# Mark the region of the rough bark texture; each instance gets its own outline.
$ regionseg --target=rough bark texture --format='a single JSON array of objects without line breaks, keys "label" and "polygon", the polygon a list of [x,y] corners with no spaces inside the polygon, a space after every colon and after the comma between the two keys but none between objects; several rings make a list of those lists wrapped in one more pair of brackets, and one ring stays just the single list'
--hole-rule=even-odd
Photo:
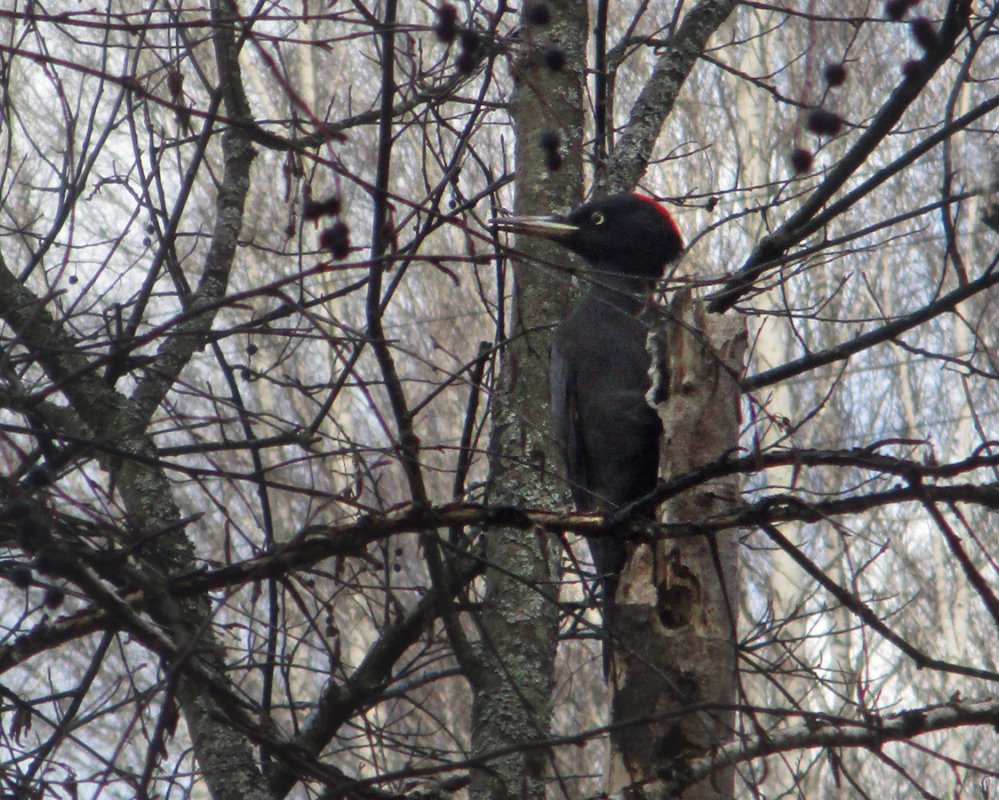
[{"label": "rough bark texture", "polygon": [[[476,675],[470,676],[473,687],[472,753],[480,759],[499,749],[522,746],[548,737],[557,625],[560,553],[557,538],[545,533],[499,528],[488,535],[486,599],[480,621],[482,644]],[[515,264],[510,341],[504,350],[499,392],[494,398],[491,450],[490,502],[532,508],[557,506],[565,494],[556,476],[562,471],[549,424],[548,369],[552,326],[567,313],[570,299],[567,275],[550,273],[538,264],[565,261],[565,253],[547,242],[519,240],[516,246],[529,257]],[[582,196],[582,119],[586,24],[585,4],[562,0],[549,4],[553,22],[543,29],[529,26],[532,37],[516,67],[518,89],[512,108],[517,145],[517,214],[540,214],[575,204]],[[473,773],[470,791],[473,798],[541,798],[544,794],[544,776],[550,755],[543,749],[529,749],[486,761],[487,768]],[[541,143],[542,133],[557,133],[564,162],[558,170],[550,170]],[[540,54],[551,43],[566,52],[566,68],[556,72],[544,65]]]},{"label": "rough bark texture", "polygon": [[[655,546],[637,545],[622,576],[612,634],[617,641],[612,710],[613,723],[629,723],[611,734],[610,794],[635,783],[652,781],[682,771],[688,759],[711,751],[732,737],[735,713],[702,708],[706,704],[733,705],[736,694],[736,621],[738,602],[737,540],[735,534],[700,536],[697,523],[732,508],[738,498],[737,478],[708,482],[667,502],[663,521],[678,526],[679,538],[665,538]],[[702,305],[692,303],[688,293],[681,293],[652,337],[654,396],[657,406],[665,427],[662,472],[668,480],[717,459],[737,446],[739,437],[739,382],[747,341],[743,319],[705,315]],[[714,800],[733,796],[733,772],[724,770],[685,791],[680,797]]]},{"label": "rough bark texture", "polygon": [[[151,599],[147,609],[155,626],[128,612],[100,580],[82,565],[70,564],[68,577],[85,586],[128,619],[128,633],[163,659],[163,669],[177,675],[175,695],[194,746],[194,753],[211,796],[219,800],[271,797],[261,783],[248,740],[231,721],[223,699],[237,696],[225,672],[224,656],[212,629],[212,608],[206,595],[178,600],[165,591],[169,577],[198,571],[199,563],[156,447],[148,433],[150,419],[194,352],[206,342],[220,301],[225,294],[241,227],[254,149],[237,128],[222,137],[225,164],[211,244],[197,288],[188,299],[188,316],[174,327],[178,335],[168,337],[156,358],[157,369],[149,371],[130,398],[108,383],[71,333],[0,259],[0,316],[18,335],[19,341],[59,388],[83,432],[103,446],[96,451],[126,512],[132,535],[129,566]],[[220,0],[212,5],[220,79],[240,95],[231,0]]]}]

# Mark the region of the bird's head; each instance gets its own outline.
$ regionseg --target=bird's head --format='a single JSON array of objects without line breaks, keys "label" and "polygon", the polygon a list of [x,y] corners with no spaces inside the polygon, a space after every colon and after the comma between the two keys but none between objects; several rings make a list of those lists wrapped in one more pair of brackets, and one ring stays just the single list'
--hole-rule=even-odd
[{"label": "bird's head", "polygon": [[513,217],[495,220],[500,229],[523,235],[538,236],[557,242],[580,256],[594,269],[642,279],[657,279],[662,277],[666,265],[679,257],[683,249],[683,240],[674,222],[666,209],[653,199],[635,194],[617,194],[586,203],[565,216]]}]

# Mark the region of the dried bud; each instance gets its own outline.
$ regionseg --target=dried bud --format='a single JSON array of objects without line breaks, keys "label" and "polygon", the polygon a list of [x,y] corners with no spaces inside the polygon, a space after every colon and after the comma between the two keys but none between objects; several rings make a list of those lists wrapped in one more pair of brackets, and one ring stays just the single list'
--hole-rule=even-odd
[{"label": "dried bud", "polygon": [[461,31],[459,37],[460,52],[456,58],[455,63],[458,70],[463,74],[469,74],[473,72],[478,62],[478,55],[481,45],[481,35],[475,30],[466,28]]},{"label": "dried bud", "polygon": [[18,565],[9,570],[8,577],[12,584],[18,588],[25,589],[31,587],[33,576],[32,570],[28,567],[23,565]]},{"label": "dried bud", "polygon": [[540,26],[545,26],[549,24],[551,20],[551,11],[548,5],[543,2],[533,2],[526,6],[524,14],[525,18],[530,24]]},{"label": "dried bud", "polygon": [[902,20],[913,4],[910,0],[887,0],[885,4],[885,13],[888,18],[896,22]]},{"label": "dried bud", "polygon": [[341,201],[339,196],[334,195],[324,200],[318,201],[310,199],[306,199],[303,204],[302,214],[304,219],[309,220],[317,220],[325,216],[335,216],[341,211]]},{"label": "dried bud", "polygon": [[562,156],[559,150],[560,142],[560,138],[558,133],[554,131],[544,131],[540,136],[540,146],[545,154],[545,163],[548,170],[552,172],[559,170],[562,164]]},{"label": "dried bud", "polygon": [[14,530],[16,543],[26,552],[31,553],[37,552],[50,538],[50,533],[45,519],[33,512],[17,520]]},{"label": "dried bud", "polygon": [[453,42],[457,35],[457,23],[458,13],[456,8],[449,3],[445,3],[438,8],[436,12],[436,19],[433,28],[434,32],[439,40],[445,43],[449,44]]},{"label": "dried bud", "polygon": [[476,64],[476,59],[474,55],[466,52],[460,52],[455,60],[455,65],[459,72],[466,75],[470,74],[474,71]]},{"label": "dried bud", "polygon": [[827,83],[831,87],[838,87],[845,83],[847,76],[847,69],[843,63],[827,63],[824,69],[824,77]]},{"label": "dried bud", "polygon": [[48,486],[53,483],[54,477],[50,469],[41,463],[30,468],[23,479],[24,485],[33,488],[43,488]]},{"label": "dried bud", "polygon": [[917,44],[925,51],[929,51],[935,49],[938,44],[939,38],[936,30],[927,17],[920,16],[910,22],[910,31]]},{"label": "dried bud", "polygon": [[188,132],[191,130],[191,111],[187,107],[183,105],[182,101],[178,100],[178,106],[174,109],[175,113],[175,118],[179,129]]},{"label": "dried bud", "polygon": [[539,142],[541,149],[548,153],[559,150],[560,138],[557,132],[548,130],[541,133]]},{"label": "dried bud", "polygon": [[322,231],[319,238],[320,247],[329,251],[337,259],[343,259],[349,254],[350,248],[349,227],[344,223],[339,221]]},{"label": "dried bud", "polygon": [[842,128],[843,122],[842,118],[836,113],[823,109],[814,109],[809,114],[807,120],[807,126],[808,130],[817,135],[833,136],[839,133]]},{"label": "dried bud", "polygon": [[791,164],[794,170],[795,174],[799,174],[810,169],[813,162],[813,154],[808,149],[797,147],[792,150],[790,157]]},{"label": "dried bud", "polygon": [[177,100],[181,97],[183,90],[184,77],[183,73],[178,70],[170,70],[167,75],[167,87],[173,100]]},{"label": "dried bud", "polygon": [[52,610],[59,608],[63,603],[65,599],[65,591],[62,587],[56,586],[49,586],[46,590],[44,597],[44,602],[47,607]]},{"label": "dried bud", "polygon": [[566,62],[566,56],[564,51],[560,48],[553,46],[546,48],[543,54],[543,60],[546,66],[551,70],[555,72],[560,71],[564,66]]},{"label": "dried bud", "polygon": [[481,44],[481,35],[475,30],[471,28],[466,28],[461,31],[459,38],[459,43],[462,50],[471,53],[477,52]]}]

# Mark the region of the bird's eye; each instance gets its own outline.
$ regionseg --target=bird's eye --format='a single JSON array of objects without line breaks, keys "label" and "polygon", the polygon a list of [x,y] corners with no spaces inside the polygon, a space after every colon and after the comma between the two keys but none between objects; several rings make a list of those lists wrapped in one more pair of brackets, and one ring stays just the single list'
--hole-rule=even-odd
[{"label": "bird's eye", "polygon": [[605,217],[603,213],[599,211],[594,211],[591,216],[591,221],[594,225],[599,226],[605,223]]}]

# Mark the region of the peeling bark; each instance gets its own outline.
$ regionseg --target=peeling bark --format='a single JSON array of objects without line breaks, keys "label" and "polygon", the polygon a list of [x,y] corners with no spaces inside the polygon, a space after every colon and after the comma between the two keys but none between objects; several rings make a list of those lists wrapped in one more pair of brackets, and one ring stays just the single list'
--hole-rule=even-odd
[{"label": "peeling bark", "polygon": [[[707,481],[667,502],[663,518],[678,535],[652,545],[637,545],[622,575],[612,633],[616,641],[612,717],[614,724],[628,723],[612,733],[609,793],[681,772],[690,758],[710,752],[733,737],[735,713],[716,707],[734,705],[736,684],[736,622],[738,603],[737,539],[735,533],[700,533],[698,523],[732,510],[737,501],[738,480],[735,476]],[[672,304],[668,316],[650,338],[653,361],[653,397],[665,395],[657,405],[665,430],[661,472],[668,480],[723,457],[739,444],[740,377],[747,341],[743,319],[705,315],[702,305],[692,303],[689,293],[681,293]],[[724,769],[681,794],[681,798],[716,799],[732,797],[734,773]]]}]

